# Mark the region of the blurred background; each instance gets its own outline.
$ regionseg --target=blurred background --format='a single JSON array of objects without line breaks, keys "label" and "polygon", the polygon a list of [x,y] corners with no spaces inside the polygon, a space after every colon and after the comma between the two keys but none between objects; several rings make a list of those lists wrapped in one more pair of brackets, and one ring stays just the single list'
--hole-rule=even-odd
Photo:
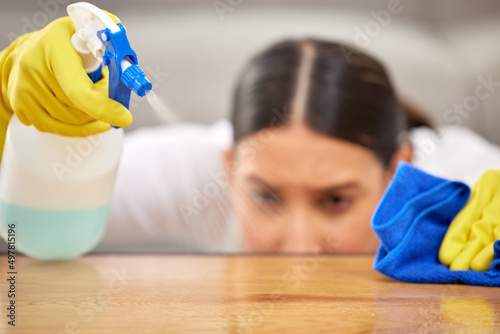
[{"label": "blurred background", "polygon": [[[139,58],[139,63],[153,83],[156,92],[182,121],[209,123],[228,116],[230,112],[233,88],[243,66],[252,56],[271,44],[287,38],[316,37],[347,42],[379,58],[389,70],[400,96],[419,106],[429,114],[437,125],[464,125],[474,130],[493,142],[500,144],[500,20],[500,0],[468,0],[373,0],[369,1],[351,0],[189,0],[120,0],[93,0],[92,3],[119,16],[127,30],[129,39]],[[41,28],[54,19],[66,14],[67,0],[4,1],[0,7],[0,47],[4,48],[20,34]],[[130,102],[135,123],[128,129],[157,124],[162,121],[152,111],[148,102],[135,98]]]}]

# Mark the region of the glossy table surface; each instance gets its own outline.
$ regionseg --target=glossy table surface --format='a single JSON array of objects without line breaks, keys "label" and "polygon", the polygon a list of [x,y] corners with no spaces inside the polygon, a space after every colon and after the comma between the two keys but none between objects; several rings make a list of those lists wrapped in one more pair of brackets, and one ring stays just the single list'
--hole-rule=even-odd
[{"label": "glossy table surface", "polygon": [[143,255],[103,255],[85,257],[72,261],[44,262],[22,257],[15,258],[15,328],[8,324],[9,289],[8,260],[5,255],[0,257],[3,278],[0,283],[1,309],[0,333],[134,333],[141,334],[164,333],[313,333],[317,332],[394,333],[410,332],[487,333],[500,332],[500,289],[454,285],[427,285],[400,283],[387,278],[372,270],[373,256],[292,257],[288,256],[187,256]]}]

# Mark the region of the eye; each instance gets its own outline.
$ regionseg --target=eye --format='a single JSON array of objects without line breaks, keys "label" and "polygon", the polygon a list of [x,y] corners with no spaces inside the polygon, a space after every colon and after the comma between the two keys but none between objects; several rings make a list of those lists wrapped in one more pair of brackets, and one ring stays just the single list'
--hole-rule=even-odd
[{"label": "eye", "polygon": [[258,191],[254,191],[252,195],[254,199],[258,204],[267,206],[276,205],[279,203],[279,199],[273,192],[266,190],[260,190]]},{"label": "eye", "polygon": [[321,204],[325,209],[330,210],[336,210],[334,211],[342,210],[346,209],[352,202],[353,201],[351,197],[336,195],[332,195],[326,197],[321,200]]}]

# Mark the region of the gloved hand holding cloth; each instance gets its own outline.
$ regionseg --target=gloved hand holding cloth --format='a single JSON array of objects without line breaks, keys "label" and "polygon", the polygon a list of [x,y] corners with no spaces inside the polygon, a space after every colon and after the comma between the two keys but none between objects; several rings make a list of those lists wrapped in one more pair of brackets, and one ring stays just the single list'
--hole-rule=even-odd
[{"label": "gloved hand holding cloth", "polygon": [[500,239],[500,170],[489,170],[482,175],[472,189],[470,198],[465,206],[457,215],[453,220],[444,238],[440,248],[439,257],[440,261],[444,264],[449,265],[451,270],[466,270],[470,269],[480,271],[488,270],[494,258],[494,243]]},{"label": "gloved hand holding cloth", "polygon": [[[392,181],[372,218],[372,225],[381,242],[374,264],[374,268],[385,275],[394,279],[414,283],[456,283],[500,287],[500,240],[498,240],[498,195],[499,191],[498,172],[489,171],[482,177],[470,195],[470,188],[464,183],[448,180],[434,176],[406,163],[400,163]],[[440,263],[440,249],[442,254],[446,255],[447,264]],[[478,262],[472,266],[485,271],[470,270],[470,264]],[[461,270],[450,270],[448,263],[452,263],[452,268]]]}]

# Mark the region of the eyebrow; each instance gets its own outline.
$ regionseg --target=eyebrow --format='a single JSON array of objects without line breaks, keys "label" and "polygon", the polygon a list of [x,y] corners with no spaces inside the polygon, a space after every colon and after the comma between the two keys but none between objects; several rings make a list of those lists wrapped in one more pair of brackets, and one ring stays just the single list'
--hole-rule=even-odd
[{"label": "eyebrow", "polygon": [[[355,181],[348,181],[333,185],[328,185],[324,187],[311,189],[313,191],[319,193],[332,193],[344,190],[356,189],[360,188],[360,184]],[[279,187],[277,187],[255,175],[250,175],[246,177],[247,181],[255,183],[263,186],[272,190],[279,190]]]}]

